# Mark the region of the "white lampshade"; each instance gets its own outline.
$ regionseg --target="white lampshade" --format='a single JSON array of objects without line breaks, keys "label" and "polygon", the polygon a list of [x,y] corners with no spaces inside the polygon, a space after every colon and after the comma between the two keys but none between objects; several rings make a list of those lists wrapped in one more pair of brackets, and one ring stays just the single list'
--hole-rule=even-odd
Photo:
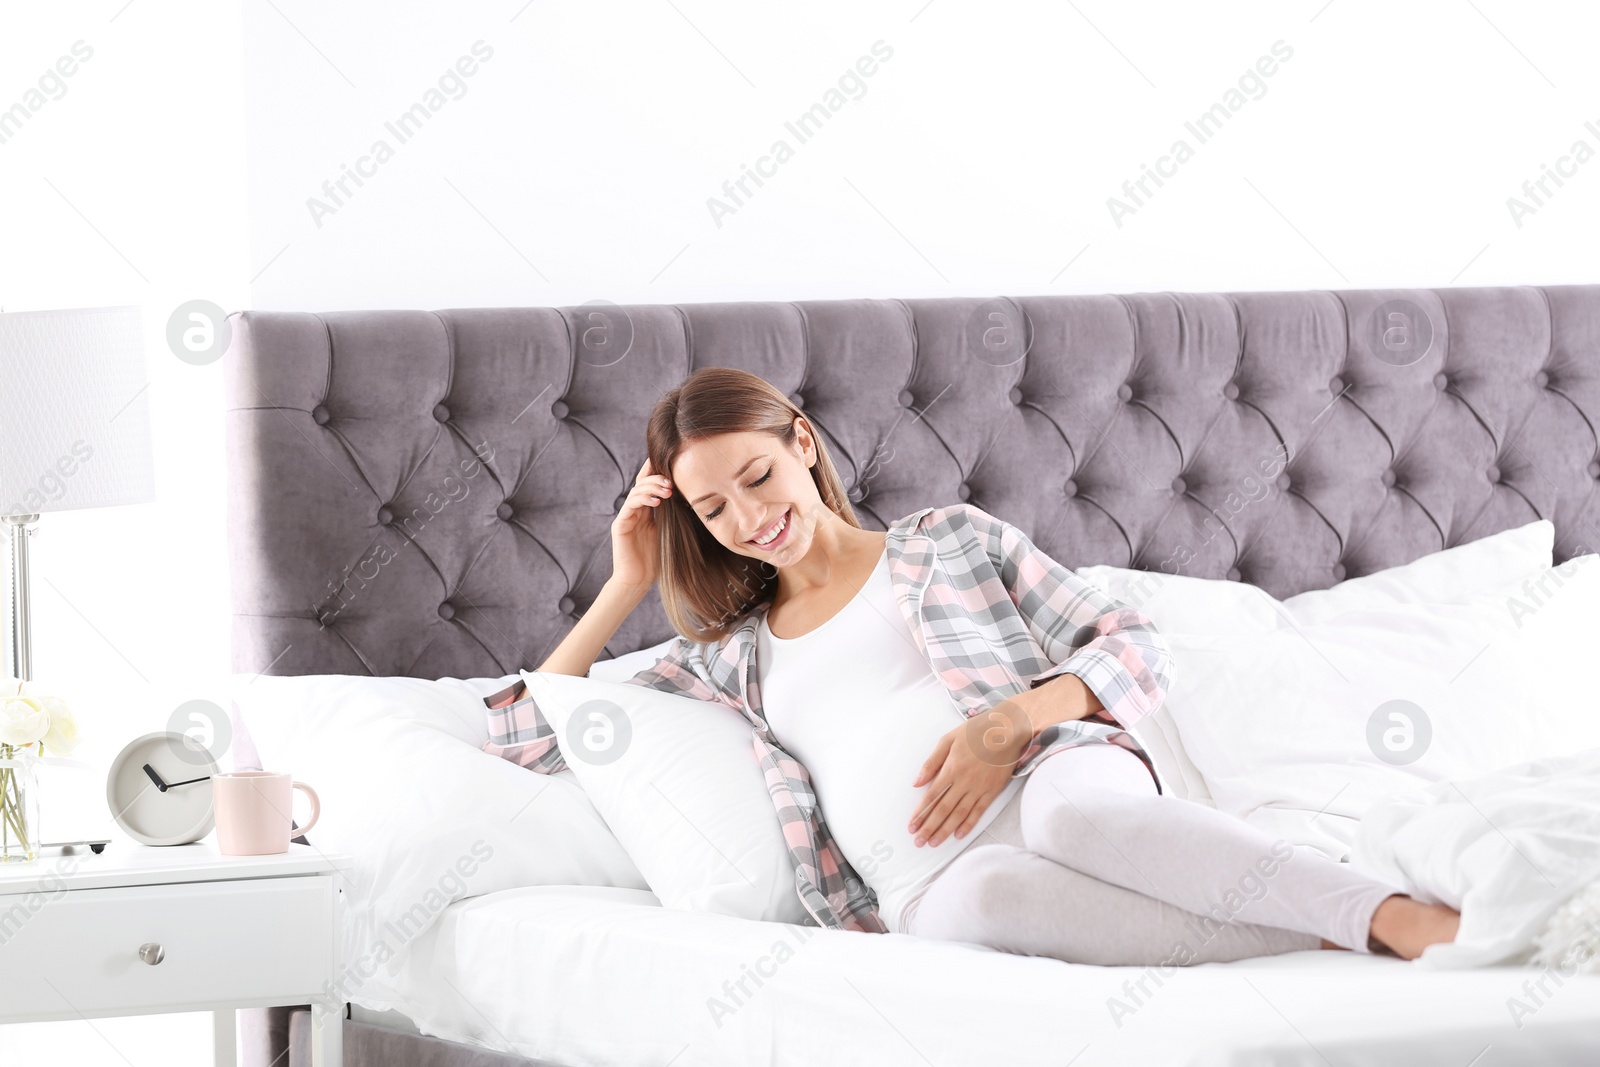
[{"label": "white lampshade", "polygon": [[146,502],[155,499],[144,344],[139,309],[134,306],[0,314],[0,516],[51,512]]}]

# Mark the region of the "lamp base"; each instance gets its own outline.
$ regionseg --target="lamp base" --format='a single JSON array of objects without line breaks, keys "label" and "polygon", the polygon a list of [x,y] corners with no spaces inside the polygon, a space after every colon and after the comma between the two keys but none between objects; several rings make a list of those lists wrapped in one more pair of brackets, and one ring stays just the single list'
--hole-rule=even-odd
[{"label": "lamp base", "polygon": [[0,528],[6,531],[10,543],[4,577],[5,616],[4,666],[4,675],[30,681],[32,668],[31,645],[31,592],[29,562],[29,542],[40,516],[36,514],[0,516]]}]

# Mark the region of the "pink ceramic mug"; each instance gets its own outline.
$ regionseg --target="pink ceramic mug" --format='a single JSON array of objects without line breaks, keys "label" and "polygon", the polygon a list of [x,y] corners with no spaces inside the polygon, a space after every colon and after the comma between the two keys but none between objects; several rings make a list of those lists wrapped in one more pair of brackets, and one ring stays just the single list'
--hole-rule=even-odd
[{"label": "pink ceramic mug", "polygon": [[309,822],[292,831],[292,836],[301,836],[310,831],[320,817],[320,801],[315,791],[306,783],[293,781],[291,774],[256,770],[213,774],[214,814],[219,852],[225,855],[262,855],[287,853],[291,839],[292,789],[304,790],[312,804]]}]

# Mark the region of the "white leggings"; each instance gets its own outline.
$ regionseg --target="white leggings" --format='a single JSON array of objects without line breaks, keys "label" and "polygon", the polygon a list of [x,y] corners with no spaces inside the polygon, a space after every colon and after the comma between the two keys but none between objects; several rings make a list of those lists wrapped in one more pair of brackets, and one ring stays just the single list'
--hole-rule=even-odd
[{"label": "white leggings", "polygon": [[1144,965],[1218,962],[1320,947],[1321,938],[1365,954],[1373,912],[1385,898],[1400,891],[1317,854],[1294,850],[1241,820],[1202,804],[1159,794],[1146,764],[1130,750],[1113,744],[1091,744],[1063,750],[1039,763],[986,831],[938,872],[903,920],[904,932],[933,939],[975,942],[1004,951],[1099,965]]}]

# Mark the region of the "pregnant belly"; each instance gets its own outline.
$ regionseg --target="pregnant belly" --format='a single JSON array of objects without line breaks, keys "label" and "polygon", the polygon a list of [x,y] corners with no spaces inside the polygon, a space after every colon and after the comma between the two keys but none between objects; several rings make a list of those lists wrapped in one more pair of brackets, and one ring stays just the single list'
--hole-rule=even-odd
[{"label": "pregnant belly", "polygon": [[[937,736],[923,749],[902,748],[888,759],[865,744],[858,751],[862,756],[842,764],[835,760],[820,774],[813,771],[813,781],[826,823],[847,860],[878,896],[880,908],[891,909],[916,885],[950,861],[977,837],[978,825],[960,840],[951,833],[938,845],[915,846],[915,835],[907,829],[911,818],[929,794],[929,786],[912,787],[912,783],[937,740]],[[984,816],[991,821],[1022,780],[1013,780],[989,806]]]}]

